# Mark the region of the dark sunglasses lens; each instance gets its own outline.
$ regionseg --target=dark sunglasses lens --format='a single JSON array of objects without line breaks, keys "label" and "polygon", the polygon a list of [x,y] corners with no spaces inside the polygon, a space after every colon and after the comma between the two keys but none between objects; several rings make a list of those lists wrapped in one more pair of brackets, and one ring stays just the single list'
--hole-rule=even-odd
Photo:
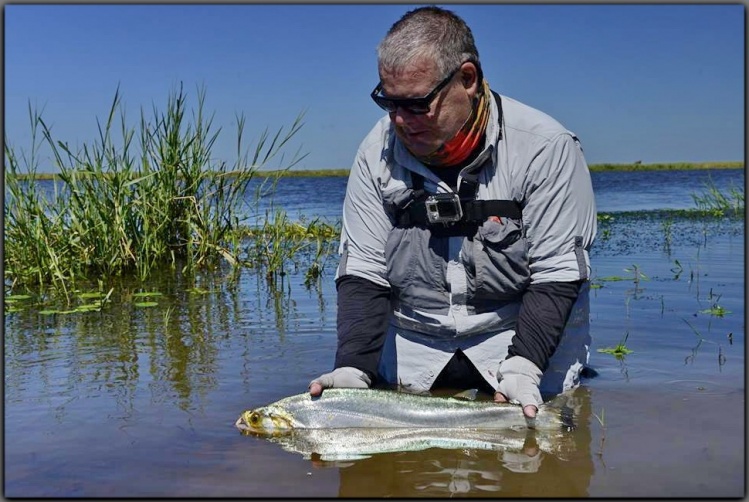
[{"label": "dark sunglasses lens", "polygon": [[372,96],[375,103],[381,108],[386,111],[390,113],[396,110],[396,106],[391,99],[380,96]]},{"label": "dark sunglasses lens", "polygon": [[416,102],[418,103],[413,103],[405,107],[410,113],[419,115],[428,113],[430,110],[430,103],[426,102]]},{"label": "dark sunglasses lens", "polygon": [[396,111],[398,107],[402,108],[413,114],[425,114],[429,112],[430,108],[430,103],[411,100],[395,100],[380,96],[373,96],[375,103],[381,108],[389,113],[392,113]]}]

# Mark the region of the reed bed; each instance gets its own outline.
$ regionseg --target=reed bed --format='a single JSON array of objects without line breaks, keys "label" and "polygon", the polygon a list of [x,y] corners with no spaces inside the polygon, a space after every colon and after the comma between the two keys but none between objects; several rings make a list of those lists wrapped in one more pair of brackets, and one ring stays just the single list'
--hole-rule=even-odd
[{"label": "reed bed", "polygon": [[[29,107],[32,142],[30,150],[18,152],[5,137],[5,227],[4,260],[6,287],[52,284],[67,295],[79,280],[100,280],[132,273],[144,281],[156,267],[181,267],[183,273],[228,262],[231,266],[262,265],[269,268],[270,277],[290,260],[287,252],[301,250],[298,225],[289,223],[281,209],[257,231],[246,232],[244,222],[255,215],[260,197],[272,195],[278,177],[305,157],[297,150],[283,168],[263,177],[254,194],[248,194],[249,184],[268,163],[286,149],[303,124],[301,113],[286,131],[283,127],[271,135],[266,128],[251,150],[243,144],[245,117],[237,116],[236,160],[231,164],[213,160],[211,151],[220,131],[213,128],[212,117],[205,113],[205,89],[197,89],[197,106],[188,114],[187,95],[181,87],[170,93],[165,111],[154,108],[148,119],[142,108],[137,128],[128,125],[118,88],[104,123],[97,120],[98,137],[75,151],[66,143],[55,139],[41,115]],[[41,194],[35,181],[42,147],[49,149],[59,173],[54,180],[54,195]],[[331,239],[332,232],[316,223],[302,233],[306,240],[322,249],[315,264],[317,270],[330,247],[321,246],[319,240]],[[256,242],[247,245],[247,237]]]},{"label": "reed bed", "polygon": [[237,231],[235,235],[242,237],[246,247],[243,254],[246,258],[243,265],[264,270],[267,281],[274,284],[285,277],[292,267],[295,271],[304,267],[305,283],[308,287],[320,277],[328,257],[336,251],[341,228],[340,221],[333,223],[325,222],[318,218],[308,222],[303,219],[299,221],[290,221],[284,209],[272,208],[266,211],[262,225],[254,227],[246,227]]},{"label": "reed bed", "polygon": [[745,197],[743,189],[732,185],[724,192],[717,188],[710,178],[704,185],[703,192],[698,194],[694,193],[691,195],[698,211],[711,214],[715,216],[740,216],[744,214],[745,208]]}]

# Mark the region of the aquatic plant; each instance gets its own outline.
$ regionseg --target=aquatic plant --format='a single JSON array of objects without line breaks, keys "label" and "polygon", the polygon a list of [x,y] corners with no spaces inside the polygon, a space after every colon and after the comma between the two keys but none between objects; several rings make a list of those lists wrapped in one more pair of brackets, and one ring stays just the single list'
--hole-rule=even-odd
[{"label": "aquatic plant", "polygon": [[632,279],[635,284],[638,284],[642,280],[646,281],[649,280],[648,276],[642,272],[640,268],[637,264],[633,264],[631,268],[625,268],[624,270],[633,274],[633,278]]},{"label": "aquatic plant", "polygon": [[706,314],[710,314],[711,316],[722,317],[731,312],[719,304],[722,294],[715,294],[712,288],[710,288],[707,299],[710,303],[710,307],[706,309],[700,310],[699,313]]},{"label": "aquatic plant", "polygon": [[605,412],[604,408],[601,408],[600,416],[593,411],[592,414],[598,422],[601,428],[601,438],[599,444],[599,449],[596,455],[602,460],[604,445],[606,437]]},{"label": "aquatic plant", "polygon": [[262,269],[268,281],[273,282],[283,278],[291,268],[298,269],[303,258],[310,257],[305,274],[305,284],[307,285],[322,273],[325,260],[335,251],[340,230],[340,224],[332,225],[317,218],[309,222],[303,218],[298,221],[290,221],[285,210],[278,208],[273,208],[266,211],[262,225],[244,229],[236,235],[243,235],[246,246],[243,264],[247,266]]},{"label": "aquatic plant", "polygon": [[670,255],[671,251],[672,237],[672,233],[673,219],[667,218],[661,222],[662,229],[664,234],[664,248],[666,252]]},{"label": "aquatic plant", "polygon": [[692,193],[691,196],[699,211],[715,216],[739,216],[743,215],[745,206],[745,198],[743,190],[731,184],[728,188],[727,194],[717,188],[712,178],[708,177],[708,179],[704,184],[704,188],[701,194]]},{"label": "aquatic plant", "polygon": [[606,213],[597,213],[597,220],[599,232],[599,238],[605,241],[609,239],[611,235],[611,224],[615,221],[613,215]]},{"label": "aquatic plant", "polygon": [[[232,165],[212,159],[211,151],[220,131],[213,131],[212,120],[204,111],[205,90],[197,89],[197,107],[188,119],[187,96],[181,87],[170,94],[164,113],[154,107],[151,120],[141,111],[138,129],[128,126],[118,87],[105,122],[98,122],[98,138],[74,151],[67,143],[53,138],[51,129],[38,113],[29,106],[29,118],[32,130],[31,149],[19,153],[5,137],[5,236],[4,259],[6,284],[26,286],[52,284],[69,296],[69,289],[80,279],[112,277],[133,273],[144,280],[156,267],[180,265],[186,271],[217,265],[222,260],[236,266],[240,247],[236,232],[256,207],[246,207],[248,186],[259,170],[282,151],[302,126],[301,113],[285,133],[283,126],[273,135],[264,130],[253,151],[243,145],[244,116],[237,116],[237,158]],[[43,196],[34,180],[39,163],[39,148],[48,147],[59,170],[52,197]],[[292,167],[304,157],[297,150],[284,169]],[[277,177],[266,177],[261,187],[272,187]],[[276,233],[281,247],[287,234]]]},{"label": "aquatic plant", "polygon": [[173,305],[166,308],[166,309],[163,313],[163,317],[164,331],[166,332],[168,331],[171,318],[174,309]]},{"label": "aquatic plant", "polygon": [[713,316],[722,317],[732,312],[721,306],[716,303],[711,306],[710,308],[699,311],[699,313],[709,314]]},{"label": "aquatic plant", "polygon": [[637,264],[633,264],[631,268],[625,268],[624,271],[632,274],[632,277],[616,276],[608,276],[597,278],[595,284],[596,287],[600,288],[603,282],[615,282],[631,280],[635,285],[637,289],[641,280],[645,280],[645,281],[649,280],[648,276],[642,272]]},{"label": "aquatic plant", "polygon": [[674,267],[670,268],[671,272],[675,274],[673,280],[679,280],[680,277],[683,271],[683,267],[678,259],[674,259]]},{"label": "aquatic plant", "polygon": [[39,310],[39,315],[56,315],[83,314],[93,312],[100,312],[104,305],[111,302],[110,298],[115,289],[111,287],[105,295],[102,291],[94,292],[90,292],[86,293],[74,292],[80,304],[72,306],[75,301],[67,301],[71,308],[58,308],[47,306]]},{"label": "aquatic plant", "polygon": [[[698,350],[704,342],[718,345],[718,365],[720,369],[725,364],[727,359],[722,350],[722,345],[716,341],[707,339],[703,337],[699,330],[692,325],[687,319],[681,318],[691,329],[698,339],[696,346],[691,349],[691,354],[685,357],[684,363],[687,364],[693,362],[696,357]],[[729,345],[733,345],[733,333],[731,332],[727,334]]]},{"label": "aquatic plant", "polygon": [[597,349],[598,352],[603,353],[614,355],[618,359],[623,359],[627,355],[633,353],[634,351],[626,347],[626,342],[628,338],[629,333],[627,332],[624,337],[622,341],[614,347],[609,347],[605,348]]}]

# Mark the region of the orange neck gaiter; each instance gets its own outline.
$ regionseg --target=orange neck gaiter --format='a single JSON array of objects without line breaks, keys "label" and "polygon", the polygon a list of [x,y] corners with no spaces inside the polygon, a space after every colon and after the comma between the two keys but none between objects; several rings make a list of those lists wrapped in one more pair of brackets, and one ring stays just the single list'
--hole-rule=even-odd
[{"label": "orange neck gaiter", "polygon": [[464,124],[454,137],[443,144],[433,152],[425,156],[417,157],[421,161],[428,165],[438,167],[456,166],[466,160],[478,146],[485,133],[490,111],[488,96],[490,92],[488,82],[484,80],[478,94],[474,100],[474,104],[471,113]]}]

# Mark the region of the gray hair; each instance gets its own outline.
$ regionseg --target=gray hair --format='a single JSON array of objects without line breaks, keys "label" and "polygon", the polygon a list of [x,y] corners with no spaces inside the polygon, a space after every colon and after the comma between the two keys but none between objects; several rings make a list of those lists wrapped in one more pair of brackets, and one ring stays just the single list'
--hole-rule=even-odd
[{"label": "gray hair", "polygon": [[418,59],[425,58],[433,60],[437,64],[443,79],[467,60],[475,63],[481,74],[478,51],[471,31],[464,20],[451,11],[434,6],[426,6],[409,11],[393,24],[377,48],[378,68],[397,72]]}]

